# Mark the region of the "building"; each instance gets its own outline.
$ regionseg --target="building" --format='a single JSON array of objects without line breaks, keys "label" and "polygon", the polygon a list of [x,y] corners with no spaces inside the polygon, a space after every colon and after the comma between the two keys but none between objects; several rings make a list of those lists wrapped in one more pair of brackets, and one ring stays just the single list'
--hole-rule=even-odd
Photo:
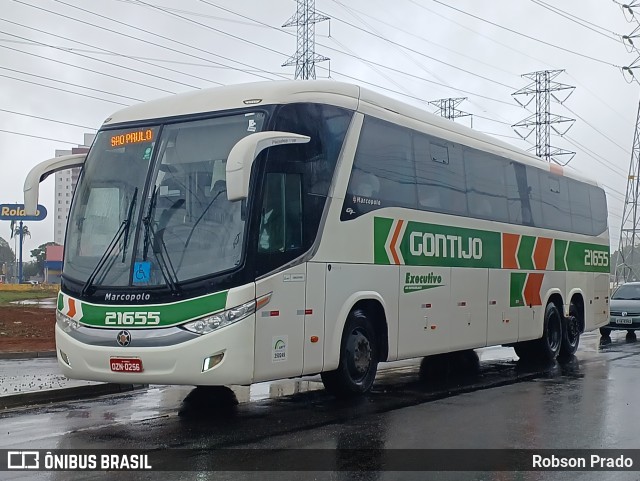
[{"label": "building", "polygon": [[[54,242],[60,245],[64,244],[65,233],[71,200],[77,183],[80,172],[80,167],[76,168],[60,171],[55,174],[55,190],[54,194],[55,198],[55,208],[52,214],[54,219]],[[84,133],[84,144],[70,150],[55,150],[55,157],[87,152],[95,137],[95,134]]]},{"label": "building", "polygon": [[62,246],[47,246],[45,251],[44,282],[46,283],[59,284],[62,270],[63,248]]}]

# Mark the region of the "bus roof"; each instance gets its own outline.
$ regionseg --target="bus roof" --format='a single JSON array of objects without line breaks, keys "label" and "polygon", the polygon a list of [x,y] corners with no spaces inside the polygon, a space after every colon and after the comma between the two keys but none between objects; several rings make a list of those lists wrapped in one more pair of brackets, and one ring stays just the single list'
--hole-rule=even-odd
[{"label": "bus roof", "polygon": [[[266,81],[231,85],[197,90],[136,104],[116,112],[104,122],[103,127],[138,121],[181,116],[256,106],[288,103],[311,102],[324,103],[375,114],[387,120],[409,126],[420,122],[423,131],[448,140],[495,153],[560,175],[564,175],[596,185],[595,181],[582,175],[572,168],[561,167],[554,163],[545,162],[529,153],[508,143],[408,104],[353,84],[329,80],[316,80],[294,81]],[[404,123],[403,118],[411,121]]]}]

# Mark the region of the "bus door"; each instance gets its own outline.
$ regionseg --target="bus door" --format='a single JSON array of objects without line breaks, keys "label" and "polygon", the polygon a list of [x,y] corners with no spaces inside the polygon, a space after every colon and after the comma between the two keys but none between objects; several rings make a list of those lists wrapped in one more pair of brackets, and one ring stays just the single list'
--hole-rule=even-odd
[{"label": "bus door", "polygon": [[[256,282],[256,297],[272,293],[270,302],[256,314],[254,382],[301,375],[303,367],[303,351],[307,273],[306,262],[284,269],[280,268],[299,257],[304,249],[302,169],[295,162],[270,164],[265,175],[260,214],[257,254],[258,278]],[[260,278],[261,272],[267,273]]]}]

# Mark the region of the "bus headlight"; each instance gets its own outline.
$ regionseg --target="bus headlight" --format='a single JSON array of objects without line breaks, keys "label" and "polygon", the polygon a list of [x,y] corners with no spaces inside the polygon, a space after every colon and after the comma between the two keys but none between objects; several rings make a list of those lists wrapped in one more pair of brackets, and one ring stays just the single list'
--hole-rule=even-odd
[{"label": "bus headlight", "polygon": [[239,321],[254,313],[259,309],[266,305],[270,300],[272,292],[266,295],[233,308],[192,321],[181,326],[192,332],[199,334],[206,334]]},{"label": "bus headlight", "polygon": [[60,311],[56,309],[56,322],[61,328],[64,332],[68,333],[77,329],[81,326],[79,322],[64,314]]}]

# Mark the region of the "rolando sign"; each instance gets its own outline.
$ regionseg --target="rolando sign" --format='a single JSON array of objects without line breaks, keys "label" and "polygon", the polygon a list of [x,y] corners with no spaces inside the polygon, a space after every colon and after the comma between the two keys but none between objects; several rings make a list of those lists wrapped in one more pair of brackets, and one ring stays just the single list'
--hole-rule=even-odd
[{"label": "rolando sign", "polygon": [[29,221],[39,221],[45,219],[47,214],[46,208],[42,205],[38,204],[36,212],[36,215],[26,215],[25,211],[24,204],[0,204],[0,220]]}]

